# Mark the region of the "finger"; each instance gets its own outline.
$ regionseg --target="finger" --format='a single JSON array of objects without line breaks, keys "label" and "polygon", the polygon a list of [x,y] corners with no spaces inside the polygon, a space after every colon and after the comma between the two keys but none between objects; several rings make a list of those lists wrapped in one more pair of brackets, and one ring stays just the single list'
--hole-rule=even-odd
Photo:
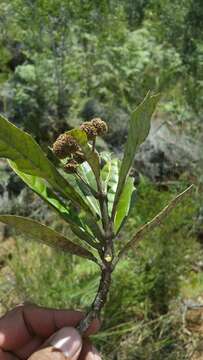
[{"label": "finger", "polygon": [[16,356],[7,352],[5,352],[0,349],[0,360],[19,360]]},{"label": "finger", "polygon": [[[20,306],[6,314],[3,318],[0,319],[0,347],[4,350],[14,351],[22,347],[31,342],[34,337],[40,337],[44,339],[48,338],[52,334],[59,329],[65,326],[76,327],[77,325],[84,316],[83,312],[77,311],[48,309],[31,305],[24,306]],[[86,334],[92,334],[98,330],[99,326],[99,321],[95,320],[90,326]]]},{"label": "finger", "polygon": [[77,360],[81,351],[82,347],[82,339],[79,333],[75,328],[69,327],[65,327],[58,331],[54,334],[47,340],[44,348],[34,353],[28,360],[66,360],[64,359],[71,360]]},{"label": "finger", "polygon": [[101,360],[101,356],[100,355],[96,349],[91,343],[88,338],[83,341],[83,346],[78,360]]},{"label": "finger", "polygon": [[43,341],[42,338],[36,337],[32,339],[32,340],[22,347],[16,350],[15,351],[15,355],[17,355],[21,360],[28,359],[29,356],[42,346]]}]

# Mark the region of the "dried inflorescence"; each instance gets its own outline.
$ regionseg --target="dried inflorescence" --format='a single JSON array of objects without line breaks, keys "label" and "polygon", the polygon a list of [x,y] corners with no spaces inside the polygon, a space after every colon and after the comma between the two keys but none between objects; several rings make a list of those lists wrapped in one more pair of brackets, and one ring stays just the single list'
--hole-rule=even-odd
[{"label": "dried inflorescence", "polygon": [[64,169],[64,171],[67,173],[76,173],[78,165],[78,162],[76,160],[72,159],[71,159],[65,164]]},{"label": "dried inflorescence", "polygon": [[90,122],[83,122],[85,123],[81,124],[80,129],[84,131],[85,131],[85,132],[87,136],[88,140],[93,140],[95,139],[97,135],[97,131],[94,125]]},{"label": "dried inflorescence", "polygon": [[104,121],[100,118],[95,118],[91,120],[92,125],[96,128],[97,134],[97,135],[101,136],[105,134],[106,132],[107,134],[108,128],[108,127],[105,121]]},{"label": "dried inflorescence", "polygon": [[[73,160],[73,162],[68,162],[63,169],[67,172],[74,172],[73,169],[76,163],[79,164],[83,163],[86,159],[84,154],[81,149],[74,137],[68,132],[60,135],[54,143],[53,146],[53,151],[56,156],[60,159],[64,159],[70,156]],[[108,128],[106,122],[99,118],[95,118],[90,121],[81,124],[80,129],[84,131],[87,135],[88,140],[95,140],[97,135],[101,136],[107,132]]]},{"label": "dried inflorescence", "polygon": [[56,156],[61,159],[63,159],[69,156],[70,156],[71,153],[74,153],[79,150],[79,146],[74,138],[70,135],[66,133],[64,133],[59,136],[53,145],[53,151]]}]

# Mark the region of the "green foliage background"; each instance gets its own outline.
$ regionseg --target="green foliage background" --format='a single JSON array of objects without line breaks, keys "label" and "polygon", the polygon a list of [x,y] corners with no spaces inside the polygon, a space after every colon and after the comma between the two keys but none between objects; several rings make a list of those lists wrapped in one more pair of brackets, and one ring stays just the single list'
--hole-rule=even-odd
[{"label": "green foliage background", "polygon": [[[61,132],[77,125],[83,119],[88,120],[98,114],[109,123],[110,131],[105,140],[99,144],[102,148],[109,146],[115,151],[119,151],[126,134],[128,115],[143,98],[149,89],[162,93],[159,115],[171,120],[197,137],[201,135],[202,128],[203,72],[203,8],[200,0],[171,1],[167,0],[113,0],[109,1],[49,0],[2,0],[0,12],[0,111],[16,124],[33,134],[36,139],[45,148]],[[101,332],[94,338],[107,359],[137,359],[141,360],[186,359],[188,339],[182,335],[180,303],[184,296],[194,296],[202,290],[203,278],[201,274],[195,275],[192,270],[194,263],[202,258],[202,249],[196,240],[198,215],[201,203],[201,194],[196,190],[192,197],[179,206],[161,227],[145,239],[136,253],[132,252],[119,266],[115,274],[109,301],[104,311],[104,324]],[[34,243],[27,244],[18,238],[13,244],[12,253],[6,260],[6,273],[0,274],[0,295],[4,309],[24,300],[47,306],[85,308],[93,298],[97,287],[98,275],[95,267],[72,256],[60,254]],[[198,168],[192,179],[188,174],[162,189],[158,184],[152,184],[145,178],[141,178],[136,209],[120,237],[120,243],[126,241],[137,227],[148,220],[167,203],[170,198],[194,179],[198,189],[201,172]],[[26,199],[34,205],[37,197],[26,194],[25,188],[19,198],[5,199],[1,209],[7,206],[12,213],[29,214],[69,234],[69,229],[56,217],[52,217],[44,205],[25,207]],[[7,182],[3,172],[0,176],[1,185]]]}]

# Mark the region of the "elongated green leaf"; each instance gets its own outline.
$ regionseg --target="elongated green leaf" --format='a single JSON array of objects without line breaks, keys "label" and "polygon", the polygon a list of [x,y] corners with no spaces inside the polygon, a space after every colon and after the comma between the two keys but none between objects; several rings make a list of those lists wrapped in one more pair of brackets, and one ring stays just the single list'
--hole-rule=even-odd
[{"label": "elongated green leaf", "polygon": [[92,151],[92,149],[90,145],[89,146],[87,137],[86,133],[83,130],[79,129],[74,129],[68,132],[68,133],[72,135],[80,146],[85,155],[86,159],[90,166],[94,174],[96,179],[98,180],[100,176],[100,162],[98,153],[96,151]]},{"label": "elongated green leaf", "polygon": [[92,238],[91,234],[89,234],[87,229],[83,227],[81,221],[77,212],[73,209],[62,203],[62,202],[47,186],[44,180],[38,177],[26,174],[16,169],[15,165],[12,161],[8,161],[9,164],[22,180],[36,193],[45,201],[56,211],[57,211],[64,220],[71,225],[71,228],[74,234],[75,234],[85,241],[91,245],[95,245]]},{"label": "elongated green leaf", "polygon": [[125,148],[124,156],[122,162],[119,174],[119,180],[113,207],[113,215],[115,214],[117,205],[130,169],[132,165],[136,151],[139,145],[144,142],[145,139],[149,133],[150,129],[151,117],[155,109],[157,102],[159,101],[160,95],[150,96],[150,93],[148,93],[143,101],[135,110],[132,114],[129,125],[128,136]]},{"label": "elongated green leaf", "polygon": [[17,232],[27,239],[31,239],[36,241],[41,242],[47,245],[72,254],[77,255],[81,257],[87,258],[94,261],[95,259],[93,255],[87,250],[80,246],[75,244],[64,236],[60,234],[52,229],[34,220],[19,216],[7,215],[0,215],[0,221],[10,226],[14,226]]},{"label": "elongated green leaf", "polygon": [[108,203],[108,207],[109,215],[111,214],[117,188],[119,176],[119,160],[117,159],[112,159],[109,161],[107,161],[103,168],[101,172],[102,183],[105,190],[107,190]]},{"label": "elongated green leaf", "polygon": [[110,160],[108,160],[102,169],[101,172],[102,187],[104,192],[107,192],[107,188],[109,180],[111,175],[112,169],[112,161]]},{"label": "elongated green leaf", "polygon": [[138,246],[140,242],[145,236],[148,233],[152,232],[156,227],[160,226],[165,219],[176,206],[187,196],[192,192],[194,188],[193,184],[180,193],[175,197],[157,214],[149,221],[141,226],[142,227],[138,228],[131,240],[125,244],[118,255],[118,256],[114,264],[114,267],[125,253],[131,248],[132,248],[136,249]]},{"label": "elongated green leaf", "polygon": [[80,165],[80,167],[81,175],[84,179],[95,191],[97,190],[97,186],[95,178],[92,170],[89,164],[87,163],[89,162],[85,162]]},{"label": "elongated green leaf", "polygon": [[128,216],[130,208],[131,203],[131,199],[133,192],[135,189],[134,184],[134,180],[132,177],[128,177],[128,178],[125,184],[121,195],[117,206],[117,209],[115,217],[114,224],[115,233],[118,233],[119,230],[124,221],[124,219]]},{"label": "elongated green leaf", "polygon": [[55,167],[47,158],[40,147],[30,135],[15,126],[2,116],[0,114],[0,156],[8,159],[12,161],[15,165],[16,169],[26,174],[40,177],[47,181],[53,188],[59,192],[65,197],[69,199],[77,205],[79,205],[85,210],[90,212],[90,209],[84,201],[75,190],[59,173]]},{"label": "elongated green leaf", "polygon": [[[89,164],[86,162],[84,162],[84,163],[80,165],[79,170],[80,175],[89,186],[90,187],[95,191],[97,191],[97,187],[94,175]],[[99,217],[101,217],[100,209],[98,201],[92,194],[91,190],[81,182],[80,181],[79,185],[81,189],[85,195],[87,200],[90,205],[94,210]]]},{"label": "elongated green leaf", "polygon": [[56,209],[65,220],[71,224],[75,224],[79,225],[80,224],[79,219],[79,217],[77,222],[76,219],[76,215],[74,218],[72,215],[69,208],[65,205],[59,199],[54,193],[52,190],[47,187],[46,183],[43,179],[33,175],[29,175],[24,173],[17,169],[15,163],[9,160],[8,161],[8,162],[11,167],[22,180],[36,193],[44,200],[55,209]]}]

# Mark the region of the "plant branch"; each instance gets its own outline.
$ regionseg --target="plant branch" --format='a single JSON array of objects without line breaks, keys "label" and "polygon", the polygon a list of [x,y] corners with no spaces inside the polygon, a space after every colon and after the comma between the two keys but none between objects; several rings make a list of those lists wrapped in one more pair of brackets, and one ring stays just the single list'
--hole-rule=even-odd
[{"label": "plant branch", "polygon": [[101,273],[101,277],[99,287],[97,293],[89,311],[85,317],[80,322],[77,328],[80,333],[83,334],[89,327],[91,323],[94,319],[98,319],[100,318],[100,314],[102,309],[105,304],[109,290],[111,282],[112,265],[108,263],[105,263],[102,269]]},{"label": "plant branch", "polygon": [[153,219],[142,226],[140,228],[135,234],[133,238],[123,247],[118,255],[118,256],[114,265],[114,267],[121,258],[129,249],[133,247],[137,248],[138,245],[141,240],[147,233],[151,231],[162,223],[172,210],[182,201],[185,196],[190,194],[193,189],[193,185],[190,185],[187,189],[182,192],[177,196],[173,199],[172,199],[170,203],[159,212]]}]

